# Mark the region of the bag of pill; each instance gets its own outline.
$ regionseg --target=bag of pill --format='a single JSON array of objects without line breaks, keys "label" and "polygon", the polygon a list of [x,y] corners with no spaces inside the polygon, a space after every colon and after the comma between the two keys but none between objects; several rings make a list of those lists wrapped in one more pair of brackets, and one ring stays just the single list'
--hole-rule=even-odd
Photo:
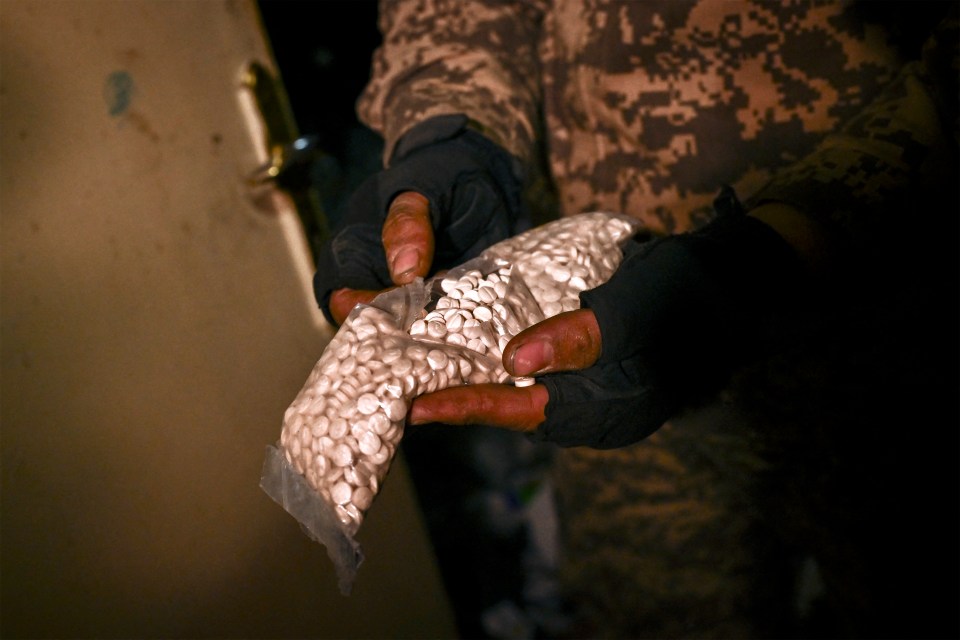
[{"label": "bag of pill", "polygon": [[490,247],[478,257],[427,281],[421,280],[380,294],[369,304],[356,306],[327,346],[299,393],[284,414],[279,443],[269,446],[261,478],[261,488],[293,516],[309,536],[324,545],[337,571],[341,593],[349,593],[364,555],[355,537],[385,478],[401,440],[409,405],[416,396],[452,386],[490,382],[511,382],[500,360],[506,343],[521,330],[557,313],[578,308],[580,291],[605,283],[620,263],[622,244],[639,229],[636,220],[616,214],[590,213],[550,222]]}]

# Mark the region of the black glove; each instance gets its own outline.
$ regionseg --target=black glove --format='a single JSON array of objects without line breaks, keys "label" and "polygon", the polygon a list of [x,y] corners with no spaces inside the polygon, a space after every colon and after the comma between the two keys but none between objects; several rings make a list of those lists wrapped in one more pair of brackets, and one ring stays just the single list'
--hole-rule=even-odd
[{"label": "black glove", "polygon": [[468,119],[462,115],[438,116],[418,125],[400,139],[388,168],[367,179],[349,200],[343,223],[331,233],[333,238],[320,247],[314,285],[316,299],[328,320],[333,321],[328,307],[332,291],[345,287],[357,289],[379,290],[392,285],[381,238],[382,227],[392,199],[404,191],[417,191],[428,199],[435,236],[434,270],[456,266],[476,256],[490,245],[513,235],[527,224],[521,204],[521,185],[512,157],[504,150],[484,136],[468,128]]},{"label": "black glove", "polygon": [[647,437],[685,406],[719,390],[735,368],[759,354],[773,325],[783,316],[802,281],[801,264],[790,246],[769,226],[744,214],[731,190],[726,189],[715,202],[718,218],[700,230],[641,243],[633,241],[625,249],[622,265],[607,283],[580,294],[582,307],[594,310],[602,335],[602,353],[595,365],[585,370],[538,376],[550,393],[545,419],[535,436],[563,446],[622,447]]}]

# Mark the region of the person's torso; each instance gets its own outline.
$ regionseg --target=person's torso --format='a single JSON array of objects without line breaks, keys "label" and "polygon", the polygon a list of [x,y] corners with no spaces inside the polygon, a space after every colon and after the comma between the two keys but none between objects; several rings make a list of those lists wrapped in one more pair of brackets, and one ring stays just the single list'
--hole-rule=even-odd
[{"label": "person's torso", "polygon": [[750,195],[778,168],[806,155],[826,133],[835,130],[867,104],[895,74],[901,63],[882,26],[866,21],[848,4],[733,0],[600,1],[556,0],[546,18],[541,46],[548,157],[565,215],[588,210],[620,211],[641,218],[653,232],[679,232],[707,221],[711,203],[723,183],[734,186],[742,198]]}]

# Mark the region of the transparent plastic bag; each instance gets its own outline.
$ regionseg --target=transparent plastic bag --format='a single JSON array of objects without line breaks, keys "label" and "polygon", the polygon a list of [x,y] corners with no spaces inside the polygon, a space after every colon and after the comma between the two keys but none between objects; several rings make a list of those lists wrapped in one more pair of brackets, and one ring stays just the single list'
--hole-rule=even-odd
[{"label": "transparent plastic bag", "polygon": [[637,230],[637,221],[616,214],[592,213],[563,219],[531,230],[493,246],[478,257],[427,282],[420,281],[382,293],[369,304],[355,307],[326,348],[298,394],[285,413],[279,443],[268,447],[261,480],[261,488],[298,520],[309,536],[324,545],[337,570],[341,592],[348,594],[364,555],[355,537],[385,478],[403,435],[405,418],[414,397],[456,385],[511,381],[500,360],[506,343],[521,330],[557,313],[579,307],[579,291],[597,286],[610,277],[621,259],[621,244]]}]

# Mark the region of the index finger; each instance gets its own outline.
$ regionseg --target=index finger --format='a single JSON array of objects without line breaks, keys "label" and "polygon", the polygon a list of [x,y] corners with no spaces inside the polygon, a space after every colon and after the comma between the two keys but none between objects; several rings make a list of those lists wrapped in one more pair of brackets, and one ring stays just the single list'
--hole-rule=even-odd
[{"label": "index finger", "polygon": [[408,417],[409,423],[415,425],[436,422],[453,425],[484,425],[526,432],[534,431],[545,419],[545,407],[549,398],[548,390],[541,384],[525,387],[516,387],[512,385],[487,383],[452,387],[417,397],[413,402]]}]

